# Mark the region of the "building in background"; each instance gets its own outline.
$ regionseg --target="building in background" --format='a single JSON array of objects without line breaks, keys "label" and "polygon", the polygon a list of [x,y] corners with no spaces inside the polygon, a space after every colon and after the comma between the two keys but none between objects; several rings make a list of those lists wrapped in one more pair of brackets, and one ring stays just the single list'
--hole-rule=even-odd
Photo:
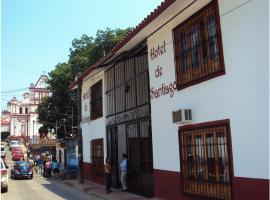
[{"label": "building in background", "polygon": [[2,113],[1,120],[1,125],[0,123],[1,127],[1,132],[10,132],[10,112],[6,111],[3,111]]},{"label": "building in background", "polygon": [[[42,100],[42,98],[49,95],[49,91],[47,87],[47,83],[48,77],[45,75],[41,75],[36,84],[30,84],[29,91],[23,94],[23,100],[20,101],[15,97],[8,102],[7,107],[10,119],[9,125],[10,135],[18,137],[25,137],[30,138],[34,141],[38,136],[38,130],[43,125],[39,123],[37,119],[39,114],[36,112],[38,105]],[[3,111],[1,115],[4,115]]]}]

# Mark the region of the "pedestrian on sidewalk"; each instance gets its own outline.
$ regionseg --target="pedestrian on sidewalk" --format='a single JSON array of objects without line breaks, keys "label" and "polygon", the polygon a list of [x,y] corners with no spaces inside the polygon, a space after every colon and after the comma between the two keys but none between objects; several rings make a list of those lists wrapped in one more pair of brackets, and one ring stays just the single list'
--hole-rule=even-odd
[{"label": "pedestrian on sidewalk", "polygon": [[127,191],[127,183],[126,179],[127,169],[128,165],[127,167],[127,156],[126,154],[122,154],[122,160],[120,164],[121,174],[121,179],[122,191]]},{"label": "pedestrian on sidewalk", "polygon": [[51,178],[52,167],[52,163],[51,163],[50,159],[47,159],[46,163],[45,164],[45,178]]},{"label": "pedestrian on sidewalk", "polygon": [[107,194],[113,191],[111,191],[112,180],[111,167],[111,163],[110,158],[107,157],[106,159],[105,168],[105,174],[106,188],[106,192]]},{"label": "pedestrian on sidewalk", "polygon": [[52,163],[52,167],[53,175],[56,177],[54,178],[58,178],[59,172],[60,174],[59,167],[60,167],[58,162],[57,161],[55,157],[54,156]]}]

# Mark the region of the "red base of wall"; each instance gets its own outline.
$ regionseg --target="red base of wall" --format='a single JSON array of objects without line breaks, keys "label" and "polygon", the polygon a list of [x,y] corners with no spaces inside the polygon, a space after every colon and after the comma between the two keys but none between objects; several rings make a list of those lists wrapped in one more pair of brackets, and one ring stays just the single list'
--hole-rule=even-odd
[{"label": "red base of wall", "polygon": [[246,178],[242,177],[234,177],[233,182],[233,194],[234,200],[269,200],[269,180],[263,179]]},{"label": "red base of wall", "polygon": [[102,184],[105,184],[104,179],[104,177],[99,176],[91,174],[90,171],[91,173],[91,163],[89,163],[83,162],[83,172],[84,178],[89,180],[95,182]]},{"label": "red base of wall", "polygon": [[[199,199],[197,198],[187,197],[182,193],[181,188],[181,173],[177,172],[167,171],[154,169],[154,193],[156,197],[167,200],[186,200]],[[234,177],[232,185],[233,185],[232,191],[233,200],[269,200],[269,180],[263,179],[244,178],[238,177]]]}]

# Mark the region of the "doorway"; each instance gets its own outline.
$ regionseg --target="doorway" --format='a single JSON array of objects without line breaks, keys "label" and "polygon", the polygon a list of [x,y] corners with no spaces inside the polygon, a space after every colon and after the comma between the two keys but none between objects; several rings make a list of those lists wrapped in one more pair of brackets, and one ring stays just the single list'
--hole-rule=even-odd
[{"label": "doorway", "polygon": [[107,154],[110,159],[111,159],[112,171],[112,185],[115,187],[119,187],[119,178],[118,161],[118,134],[117,127],[111,127],[107,129]]},{"label": "doorway", "polygon": [[126,138],[127,142],[128,162],[128,173],[127,177],[128,189],[131,192],[148,197],[153,197],[153,163],[152,144],[152,140],[151,125],[150,120],[143,120],[145,121],[140,121],[132,123],[126,125],[126,134],[127,132]]}]

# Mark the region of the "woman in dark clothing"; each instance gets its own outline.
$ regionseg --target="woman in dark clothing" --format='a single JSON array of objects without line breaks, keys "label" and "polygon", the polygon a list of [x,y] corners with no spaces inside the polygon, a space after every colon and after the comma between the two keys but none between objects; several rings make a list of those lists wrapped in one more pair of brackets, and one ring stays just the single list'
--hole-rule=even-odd
[{"label": "woman in dark clothing", "polygon": [[106,181],[105,179],[106,183],[106,193],[108,193],[112,192],[111,189],[112,182],[111,167],[111,162],[109,158],[107,156],[105,166],[105,175]]}]

